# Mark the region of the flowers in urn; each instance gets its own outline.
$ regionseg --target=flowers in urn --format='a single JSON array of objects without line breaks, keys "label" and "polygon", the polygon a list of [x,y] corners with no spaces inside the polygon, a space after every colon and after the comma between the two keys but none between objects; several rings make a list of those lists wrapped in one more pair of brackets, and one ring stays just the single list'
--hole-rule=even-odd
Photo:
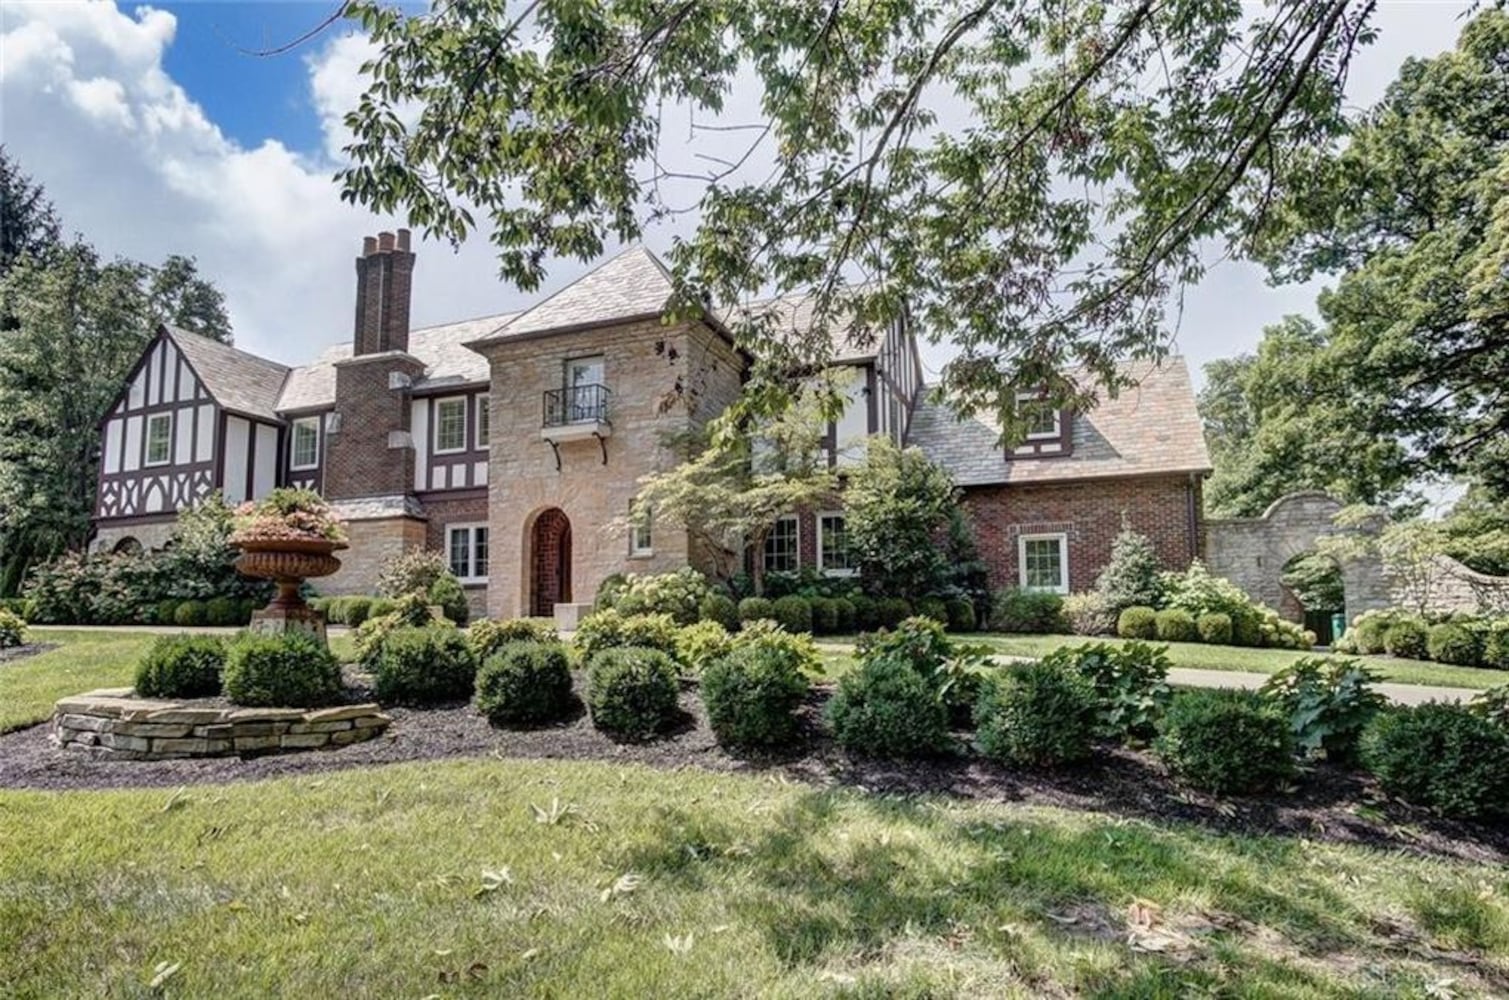
[{"label": "flowers in urn", "polygon": [[347,540],[345,525],[320,495],[308,489],[281,488],[273,490],[261,500],[244,503],[235,509],[231,544],[244,546],[248,543],[307,542],[328,543],[335,548],[343,548]]}]

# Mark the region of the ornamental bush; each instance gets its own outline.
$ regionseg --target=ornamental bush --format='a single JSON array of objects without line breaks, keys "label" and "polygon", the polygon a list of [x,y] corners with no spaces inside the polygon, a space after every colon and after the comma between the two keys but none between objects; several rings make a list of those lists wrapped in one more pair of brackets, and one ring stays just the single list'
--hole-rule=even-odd
[{"label": "ornamental bush", "polygon": [[1068,595],[1064,598],[1063,613],[1066,625],[1071,633],[1084,636],[1114,635],[1117,622],[1117,614],[1096,590]]},{"label": "ornamental bush", "polygon": [[1368,611],[1355,618],[1350,629],[1346,633],[1353,643],[1358,653],[1369,655],[1373,655],[1385,652],[1385,639],[1387,630],[1398,617],[1391,612]]},{"label": "ornamental bush", "polygon": [[876,600],[875,604],[874,627],[881,628],[893,628],[912,615],[912,605],[905,597],[883,597]]},{"label": "ornamental bush", "polygon": [[382,703],[423,706],[469,699],[473,693],[477,669],[476,659],[464,635],[457,629],[441,624],[425,627],[401,627],[389,633],[379,644],[372,665],[376,698]]},{"label": "ornamental bush", "polygon": [[894,657],[878,657],[862,662],[859,668],[843,677],[827,708],[827,718],[838,744],[848,750],[877,757],[898,758],[922,757],[943,751],[950,746],[947,725],[947,713],[932,684],[906,662]]},{"label": "ornamental bush", "polygon": [[1176,608],[1170,608],[1156,613],[1155,624],[1158,639],[1167,642],[1194,642],[1198,637],[1196,619],[1190,612]]},{"label": "ornamental bush", "polygon": [[974,632],[977,627],[977,619],[973,603],[965,598],[954,598],[947,601],[945,607],[946,622],[949,630],[954,632],[965,633]]},{"label": "ornamental bush", "polygon": [[1059,663],[1036,662],[1007,672],[985,684],[976,707],[977,741],[985,756],[1007,763],[1033,767],[1052,767],[1088,758],[1097,722],[1097,702],[1094,688],[1086,678]]},{"label": "ornamental bush", "polygon": [[392,610],[380,616],[370,617],[361,623],[354,631],[354,643],[358,661],[368,672],[373,671],[377,655],[387,636],[402,628],[423,628],[444,624],[437,621],[425,595],[415,592],[390,602]]},{"label": "ornamental bush", "polygon": [[226,627],[244,624],[238,620],[240,608],[236,600],[225,597],[216,597],[206,602],[206,624],[211,626]]},{"label": "ornamental bush", "polygon": [[449,563],[445,554],[436,549],[414,550],[390,557],[380,566],[376,592],[382,597],[397,599],[410,594],[428,595],[431,588],[441,577],[450,574]]},{"label": "ornamental bush", "polygon": [[1103,642],[1055,649],[1041,659],[1043,663],[1072,670],[1089,681],[1095,696],[1098,733],[1105,737],[1120,740],[1131,738],[1145,739],[1152,736],[1170,698],[1167,676],[1170,665],[1166,648],[1134,640],[1119,645]]},{"label": "ornamental bush", "polygon": [[871,631],[880,627],[879,611],[876,599],[866,594],[854,594],[848,599],[854,608],[854,630],[862,632]]},{"label": "ornamental bush", "polygon": [[1450,817],[1472,819],[1509,815],[1509,733],[1461,705],[1429,703],[1420,706],[1394,709],[1378,714],[1364,733],[1361,743],[1361,759],[1385,792]]},{"label": "ornamental bush", "polygon": [[688,625],[698,620],[700,604],[713,592],[703,573],[689,567],[684,567],[674,572],[655,574],[628,574],[612,597],[610,607],[627,616],[650,614],[665,614],[671,616],[678,625]]},{"label": "ornamental bush", "polygon": [[20,615],[8,609],[0,609],[0,648],[8,648],[20,646],[25,641],[26,624]]},{"label": "ornamental bush", "polygon": [[939,597],[928,596],[917,599],[914,603],[914,612],[916,616],[932,619],[946,625],[948,620],[947,602]]},{"label": "ornamental bush", "polygon": [[772,618],[788,631],[794,633],[811,633],[813,629],[813,614],[811,602],[807,598],[795,595],[788,595],[775,600],[772,605]]},{"label": "ornamental bush", "polygon": [[677,627],[673,618],[666,614],[654,614],[627,616],[614,609],[596,612],[582,619],[573,637],[573,641],[584,663],[590,663],[602,649],[634,647],[655,649],[673,658],[676,654]]},{"label": "ornamental bush", "polygon": [[858,616],[857,607],[853,597],[842,597],[834,599],[837,619],[836,633],[846,635],[854,633],[858,626]]},{"label": "ornamental bush", "polygon": [[1026,633],[1037,634],[1061,632],[1064,628],[1063,609],[1063,597],[1055,593],[1017,588],[1009,588],[999,592],[995,597],[992,624],[998,630],[1013,633]]},{"label": "ornamental bush", "polygon": [[679,628],[675,639],[676,661],[683,672],[692,676],[700,675],[710,663],[727,655],[733,646],[734,638],[723,625],[715,621],[702,621]]},{"label": "ornamental bush", "polygon": [[698,607],[698,618],[705,622],[716,622],[731,631],[739,627],[738,605],[728,596],[720,593],[711,593],[701,601]]},{"label": "ornamental bush", "polygon": [[[447,570],[434,581],[426,592],[430,604],[440,606],[446,618],[458,625],[465,625],[470,618],[470,610],[465,591],[458,579]],[[369,606],[369,614],[375,613]]]},{"label": "ornamental bush", "polygon": [[222,689],[232,703],[243,706],[308,708],[332,704],[340,700],[342,693],[340,667],[335,657],[324,644],[306,633],[288,632],[274,635],[244,634],[228,646],[222,676]]},{"label": "ornamental bush", "polygon": [[836,599],[818,596],[810,599],[812,622],[812,633],[819,635],[831,635],[838,632],[838,611]]},{"label": "ornamental bush", "polygon": [[226,660],[226,645],[219,637],[200,635],[165,635],[157,638],[137,665],[134,683],[135,692],[140,696],[152,698],[194,698],[215,696],[221,692],[221,676]]},{"label": "ornamental bush", "polygon": [[1321,657],[1301,659],[1270,676],[1261,689],[1262,694],[1280,706],[1289,719],[1296,746],[1302,753],[1342,760],[1350,759],[1366,726],[1386,703],[1386,699],[1371,687],[1378,678],[1355,660]]},{"label": "ornamental bush", "polygon": [[797,736],[798,722],[796,711],[809,691],[809,685],[798,661],[773,645],[745,644],[710,662],[703,672],[700,689],[711,726],[721,743],[745,747],[773,747],[790,743]]},{"label": "ornamental bush", "polygon": [[1423,622],[1413,617],[1401,617],[1387,627],[1384,634],[1384,650],[1392,656],[1414,659],[1425,659],[1428,652],[1428,630]]},{"label": "ornamental bush", "polygon": [[154,623],[164,625],[171,625],[176,623],[176,612],[180,602],[175,599],[164,599],[154,604],[152,616]]},{"label": "ornamental bush", "polygon": [[774,649],[789,660],[804,673],[815,675],[822,673],[823,663],[818,648],[810,635],[789,633],[771,620],[758,620],[731,637],[731,648],[758,647]]},{"label": "ornamental bush", "polygon": [[1293,742],[1289,721],[1278,707],[1252,692],[1220,689],[1184,690],[1173,698],[1163,719],[1155,749],[1176,778],[1195,788],[1218,794],[1249,794],[1282,786],[1294,773]]},{"label": "ornamental bush", "polygon": [[767,598],[761,597],[746,597],[738,603],[738,616],[741,624],[747,624],[753,621],[764,620],[775,620],[774,602]]},{"label": "ornamental bush", "polygon": [[559,641],[512,641],[500,646],[485,659],[477,670],[475,682],[475,702],[478,710],[494,724],[539,724],[558,720],[568,715],[572,707],[572,686],[568,648]]},{"label": "ornamental bush", "polygon": [[1212,612],[1201,615],[1196,621],[1196,629],[1200,641],[1208,644],[1229,645],[1233,640],[1233,621],[1229,615],[1221,612]]},{"label": "ornamental bush", "polygon": [[1155,639],[1157,635],[1157,612],[1151,607],[1135,606],[1124,609],[1120,614],[1117,623],[1117,633],[1121,638],[1132,639]]},{"label": "ornamental bush", "polygon": [[1491,626],[1483,638],[1482,665],[1494,669],[1509,670],[1509,622],[1500,621]]},{"label": "ornamental bush", "polygon": [[604,648],[591,659],[588,672],[588,707],[594,724],[601,729],[629,738],[647,738],[668,727],[676,718],[678,685],[675,666],[670,657],[658,649],[628,647]]},{"label": "ornamental bush", "polygon": [[526,618],[516,618],[503,620],[483,619],[472,623],[467,630],[467,637],[479,665],[507,645],[517,643],[554,643],[559,641],[559,634],[553,626],[544,621]]},{"label": "ornamental bush", "polygon": [[1461,666],[1475,666],[1481,661],[1482,647],[1477,635],[1466,626],[1451,621],[1431,626],[1427,634],[1427,654],[1432,661]]},{"label": "ornamental bush", "polygon": [[912,666],[934,690],[936,698],[944,704],[950,722],[968,726],[981,683],[981,668],[985,658],[985,650],[957,647],[937,620],[915,616],[905,620],[895,628],[861,636],[857,645],[857,656],[862,663],[883,659],[890,659]]},{"label": "ornamental bush", "polygon": [[206,602],[197,600],[180,602],[174,613],[174,624],[184,627],[200,627],[208,624],[208,610]]},{"label": "ornamental bush", "polygon": [[1095,590],[1111,614],[1118,614],[1127,607],[1141,606],[1154,607],[1163,602],[1163,587],[1161,574],[1162,564],[1150,539],[1125,525],[1113,543],[1110,560],[1096,581]]},{"label": "ornamental bush", "polygon": [[1509,733],[1509,683],[1497,687],[1479,692],[1469,704],[1469,711]]},{"label": "ornamental bush", "polygon": [[342,610],[344,617],[344,624],[355,629],[371,617],[373,599],[368,596],[352,596],[344,599]]}]

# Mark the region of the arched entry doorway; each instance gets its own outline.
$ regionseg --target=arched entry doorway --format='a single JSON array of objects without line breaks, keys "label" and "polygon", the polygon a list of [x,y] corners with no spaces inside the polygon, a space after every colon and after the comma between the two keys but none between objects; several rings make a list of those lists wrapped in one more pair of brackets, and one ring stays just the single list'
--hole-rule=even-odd
[{"label": "arched entry doorway", "polygon": [[1316,633],[1318,645],[1329,646],[1334,642],[1333,616],[1345,616],[1346,599],[1345,586],[1341,567],[1333,557],[1312,550],[1298,554],[1283,564],[1280,581],[1284,590],[1285,606],[1282,610],[1290,617],[1300,617],[1306,628]]},{"label": "arched entry doorway", "polygon": [[572,563],[572,537],[570,521],[559,508],[549,508],[538,515],[531,530],[530,613],[536,616],[552,616],[557,603],[570,603],[572,599],[571,567]]}]

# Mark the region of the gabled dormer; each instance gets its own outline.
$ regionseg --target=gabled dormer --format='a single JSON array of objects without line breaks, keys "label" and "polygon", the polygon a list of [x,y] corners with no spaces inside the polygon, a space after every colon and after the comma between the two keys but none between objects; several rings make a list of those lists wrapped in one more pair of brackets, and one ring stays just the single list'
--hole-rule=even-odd
[{"label": "gabled dormer", "polygon": [[1028,458],[1066,457],[1072,454],[1073,410],[1054,406],[1045,392],[1028,390],[1016,392],[1015,403],[1018,417],[1022,420],[1025,432],[1021,442],[1004,450],[1005,459],[1009,461]]}]

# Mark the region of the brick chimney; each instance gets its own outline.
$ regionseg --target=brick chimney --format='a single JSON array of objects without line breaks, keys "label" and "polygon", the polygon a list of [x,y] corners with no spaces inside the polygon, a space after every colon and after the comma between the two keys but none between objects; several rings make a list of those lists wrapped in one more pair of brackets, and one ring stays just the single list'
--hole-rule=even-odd
[{"label": "brick chimney", "polygon": [[356,260],[357,283],[354,334],[354,355],[408,350],[410,301],[415,254],[410,251],[410,230],[400,228],[397,233],[385,232],[364,239],[361,254]]}]

